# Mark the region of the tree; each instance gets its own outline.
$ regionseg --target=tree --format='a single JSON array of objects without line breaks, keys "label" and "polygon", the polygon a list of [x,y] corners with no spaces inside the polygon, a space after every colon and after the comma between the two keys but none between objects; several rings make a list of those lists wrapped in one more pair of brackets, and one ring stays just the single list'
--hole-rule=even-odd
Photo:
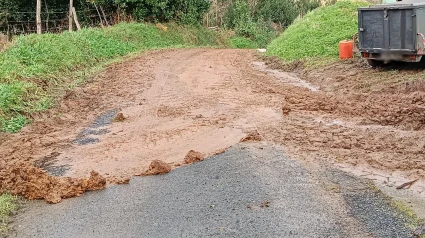
[{"label": "tree", "polygon": [[41,0],[37,0],[36,7],[36,18],[37,30],[37,34],[41,34],[42,33],[41,22]]}]

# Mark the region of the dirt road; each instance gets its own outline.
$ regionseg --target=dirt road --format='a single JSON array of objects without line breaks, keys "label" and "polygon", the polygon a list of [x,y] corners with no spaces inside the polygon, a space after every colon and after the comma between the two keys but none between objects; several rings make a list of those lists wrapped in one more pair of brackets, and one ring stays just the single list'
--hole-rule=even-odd
[{"label": "dirt road", "polygon": [[[325,160],[366,177],[377,178],[392,186],[417,178],[422,179],[411,188],[418,192],[424,191],[425,155],[425,93],[417,91],[401,94],[363,93],[347,90],[330,90],[314,80],[310,83],[299,78],[297,74],[268,69],[256,56],[255,51],[211,49],[185,49],[181,50],[167,50],[150,52],[125,62],[112,65],[101,74],[91,79],[87,86],[69,91],[54,109],[34,116],[34,123],[17,135],[0,135],[2,166],[12,166],[21,162],[27,162],[43,169],[52,175],[80,178],[87,177],[93,169],[106,178],[109,183],[121,183],[132,176],[142,174],[152,160],[161,159],[175,168],[182,165],[184,157],[189,150],[199,151],[206,156],[217,154],[248,136],[247,140],[261,140],[282,145],[291,158],[307,161]],[[120,120],[114,120],[119,112],[125,117]]]}]

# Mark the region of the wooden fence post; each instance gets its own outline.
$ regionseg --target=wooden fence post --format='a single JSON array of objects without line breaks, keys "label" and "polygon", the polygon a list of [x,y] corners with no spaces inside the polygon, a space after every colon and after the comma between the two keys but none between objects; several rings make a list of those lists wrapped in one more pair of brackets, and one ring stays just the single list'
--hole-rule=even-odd
[{"label": "wooden fence post", "polygon": [[36,9],[36,20],[37,30],[37,34],[41,34],[42,33],[41,18],[41,0],[37,0]]}]

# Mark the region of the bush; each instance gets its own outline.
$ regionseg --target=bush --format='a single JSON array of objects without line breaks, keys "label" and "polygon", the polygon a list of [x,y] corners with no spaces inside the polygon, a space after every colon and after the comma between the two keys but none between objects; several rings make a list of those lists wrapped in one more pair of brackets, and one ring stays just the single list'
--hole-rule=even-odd
[{"label": "bush", "polygon": [[256,43],[260,47],[266,47],[277,35],[270,25],[277,24],[279,28],[283,28],[291,24],[296,19],[298,15],[302,15],[306,12],[318,7],[320,4],[320,0],[259,0],[257,4],[249,5],[249,1],[245,0],[237,0],[229,5],[225,20],[225,26],[234,30],[237,35],[248,38]]},{"label": "bush", "polygon": [[164,31],[151,24],[123,23],[112,27],[100,29],[85,29],[75,32],[65,32],[61,34],[55,34],[31,35],[18,37],[13,45],[0,54],[0,131],[7,132],[15,132],[27,123],[26,116],[34,112],[44,110],[51,105],[52,93],[53,89],[65,88],[73,82],[69,82],[76,73],[95,67],[133,52],[150,49],[173,47],[206,46],[212,46],[222,41],[220,33],[196,26],[181,26],[174,24],[167,24],[168,31]]},{"label": "bush", "polygon": [[253,49],[258,48],[258,44],[250,39],[244,37],[236,36],[234,37],[233,37],[228,40],[229,44],[232,48],[247,49]]},{"label": "bush", "polygon": [[322,7],[307,14],[304,18],[297,20],[284,32],[268,46],[267,55],[278,56],[285,60],[291,60],[300,59],[308,57],[331,57],[338,56],[338,42],[345,39],[351,39],[353,35],[357,32],[357,8],[369,5],[368,3],[364,2],[341,1],[331,6]]},{"label": "bush", "polygon": [[287,0],[283,1],[279,0],[261,0],[258,5],[258,9],[256,13],[258,19],[263,19],[263,20],[275,23],[281,26],[288,26],[296,19],[299,14],[298,10],[293,0]]}]

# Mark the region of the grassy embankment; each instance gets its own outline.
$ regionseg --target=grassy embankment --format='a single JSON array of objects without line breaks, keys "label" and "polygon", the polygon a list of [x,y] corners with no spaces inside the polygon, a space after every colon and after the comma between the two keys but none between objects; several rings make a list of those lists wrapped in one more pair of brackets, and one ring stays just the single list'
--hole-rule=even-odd
[{"label": "grassy embankment", "polygon": [[173,24],[167,25],[167,29],[149,24],[123,23],[112,27],[100,29],[85,29],[75,32],[67,32],[60,34],[29,35],[16,38],[12,45],[0,54],[0,132],[14,133],[30,122],[31,113],[42,111],[49,108],[64,89],[75,86],[76,82],[80,82],[91,73],[111,62],[131,53],[150,49],[210,46],[215,46],[228,43],[223,32],[214,32],[201,27],[187,26],[180,26]]},{"label": "grassy embankment", "polygon": [[318,8],[309,13],[303,19],[298,19],[281,34],[278,38],[271,42],[267,49],[268,56],[277,56],[287,62],[301,59],[314,61],[314,58],[319,58],[323,62],[328,62],[338,57],[338,43],[342,40],[351,39],[356,32],[358,27],[357,8],[370,5],[371,4],[366,2],[346,1],[340,1],[333,5]]}]

